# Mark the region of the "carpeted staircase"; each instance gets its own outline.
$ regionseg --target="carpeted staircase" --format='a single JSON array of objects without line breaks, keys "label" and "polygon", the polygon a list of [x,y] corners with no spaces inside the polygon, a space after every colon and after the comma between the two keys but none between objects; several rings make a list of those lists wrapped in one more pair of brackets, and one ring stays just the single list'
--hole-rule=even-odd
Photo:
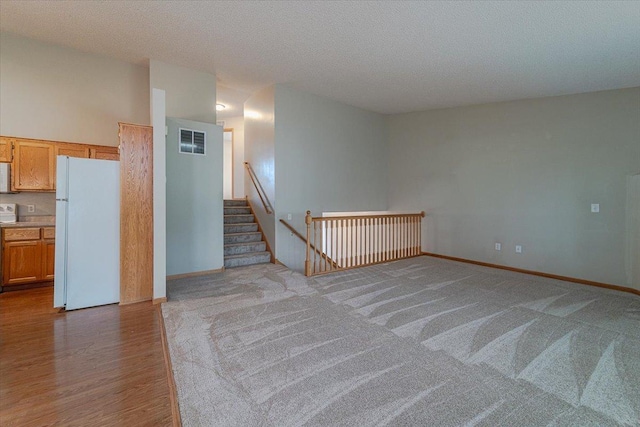
[{"label": "carpeted staircase", "polygon": [[238,200],[224,200],[224,264],[225,268],[244,266],[263,263],[269,263],[271,259],[271,255],[266,249],[266,243],[256,221],[251,209],[246,200],[242,199]]}]

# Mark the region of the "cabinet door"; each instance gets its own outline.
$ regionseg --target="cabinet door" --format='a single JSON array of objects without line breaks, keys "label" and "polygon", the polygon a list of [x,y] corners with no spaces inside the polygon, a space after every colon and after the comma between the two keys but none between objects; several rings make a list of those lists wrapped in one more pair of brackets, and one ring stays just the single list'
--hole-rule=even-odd
[{"label": "cabinet door", "polygon": [[15,140],[11,138],[4,137],[0,137],[0,162],[8,163],[12,161],[13,154],[12,147]]},{"label": "cabinet door", "polygon": [[14,242],[5,242],[3,249],[3,286],[17,284],[34,282],[40,280],[42,273],[42,264],[41,255],[42,249],[40,241],[18,241]]},{"label": "cabinet door", "polygon": [[118,147],[99,146],[95,146],[91,148],[91,158],[99,159],[104,160],[119,160]]},{"label": "cabinet door", "polygon": [[17,140],[15,146],[14,155],[15,155],[12,174],[12,188],[15,190],[26,190],[49,191],[55,190],[55,157],[54,144],[27,140]]},{"label": "cabinet door", "polygon": [[71,157],[86,158],[90,158],[90,151],[88,146],[80,144],[56,144],[55,152],[56,152],[55,156],[62,155]]},{"label": "cabinet door", "polygon": [[55,240],[44,240],[42,243],[42,280],[53,280],[54,278],[55,264],[54,260],[55,256]]}]

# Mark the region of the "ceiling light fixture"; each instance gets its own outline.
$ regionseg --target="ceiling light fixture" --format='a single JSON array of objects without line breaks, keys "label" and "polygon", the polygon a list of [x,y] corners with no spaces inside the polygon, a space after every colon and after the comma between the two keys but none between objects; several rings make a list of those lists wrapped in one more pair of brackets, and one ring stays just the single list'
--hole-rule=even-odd
[{"label": "ceiling light fixture", "polygon": [[227,107],[223,104],[217,103],[216,106],[216,111],[221,111],[225,109]]}]

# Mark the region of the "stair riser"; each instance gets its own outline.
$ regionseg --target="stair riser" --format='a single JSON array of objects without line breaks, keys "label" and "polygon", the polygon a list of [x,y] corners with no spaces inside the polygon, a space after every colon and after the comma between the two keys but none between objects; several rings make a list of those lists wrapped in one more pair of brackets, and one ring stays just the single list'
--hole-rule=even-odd
[{"label": "stair riser", "polygon": [[260,255],[256,255],[252,257],[236,258],[225,259],[224,264],[225,268],[230,268],[234,267],[245,266],[264,263],[270,263],[270,254],[262,254]]},{"label": "stair riser", "polygon": [[224,223],[226,224],[247,223],[253,223],[254,221],[254,216],[252,215],[235,215],[231,216],[225,215],[224,218]]},{"label": "stair riser", "polygon": [[235,255],[254,252],[264,252],[266,249],[266,242],[254,242],[256,243],[251,243],[234,246],[226,246],[224,249],[224,256]]},{"label": "stair riser", "polygon": [[254,232],[258,231],[258,225],[254,223],[255,224],[245,224],[241,225],[235,224],[225,224],[224,227],[224,232],[225,234],[232,233],[237,233]]},{"label": "stair riser", "polygon": [[247,206],[247,201],[243,199],[244,200],[224,200],[223,205],[225,207],[245,206]]},{"label": "stair riser", "polygon": [[248,243],[253,242],[260,242],[262,239],[262,235],[259,233],[252,234],[246,234],[232,235],[228,234],[224,236],[224,244]]},{"label": "stair riser", "polygon": [[237,215],[241,214],[246,215],[251,215],[251,209],[247,207],[225,207],[224,210],[224,215]]}]

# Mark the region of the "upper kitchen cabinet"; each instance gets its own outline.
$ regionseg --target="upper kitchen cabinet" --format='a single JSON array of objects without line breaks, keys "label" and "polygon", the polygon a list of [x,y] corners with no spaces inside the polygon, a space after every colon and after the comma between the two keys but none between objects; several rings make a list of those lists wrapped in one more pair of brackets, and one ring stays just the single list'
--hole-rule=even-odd
[{"label": "upper kitchen cabinet", "polygon": [[74,144],[56,143],[55,148],[56,156],[60,155],[72,157],[83,158],[90,158],[90,150],[89,146],[82,144]]},{"label": "upper kitchen cabinet", "polygon": [[30,140],[17,139],[15,143],[12,176],[12,190],[17,191],[55,191],[55,144],[46,142]]},{"label": "upper kitchen cabinet", "polygon": [[0,162],[8,163],[12,161],[12,155],[13,153],[12,148],[15,141],[13,138],[0,137]]},{"label": "upper kitchen cabinet", "polygon": [[90,151],[90,157],[92,158],[104,160],[119,160],[119,156],[118,147],[106,146],[91,146]]}]

